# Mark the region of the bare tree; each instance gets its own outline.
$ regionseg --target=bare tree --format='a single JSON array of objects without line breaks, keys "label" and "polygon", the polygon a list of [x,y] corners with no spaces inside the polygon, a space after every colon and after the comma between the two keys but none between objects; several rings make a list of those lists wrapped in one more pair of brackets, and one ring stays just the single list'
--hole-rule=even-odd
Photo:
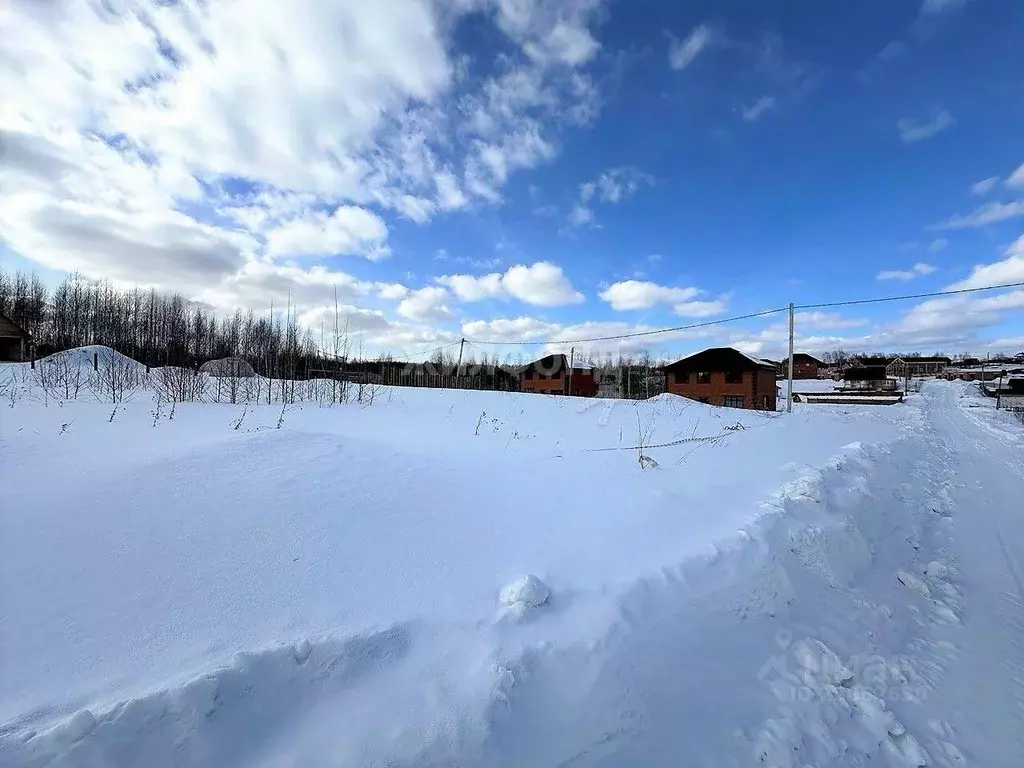
[{"label": "bare tree", "polygon": [[102,401],[119,404],[131,398],[134,393],[144,382],[139,363],[116,352],[112,351],[104,355],[91,379],[91,387],[95,396]]}]

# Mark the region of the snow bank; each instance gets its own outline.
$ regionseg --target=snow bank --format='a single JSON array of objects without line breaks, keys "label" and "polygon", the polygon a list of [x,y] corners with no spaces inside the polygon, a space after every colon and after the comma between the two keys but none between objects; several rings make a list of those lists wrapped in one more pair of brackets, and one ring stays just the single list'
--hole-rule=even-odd
[{"label": "snow bank", "polygon": [[36,361],[37,366],[58,363],[65,363],[90,368],[95,364],[101,367],[112,366],[120,366],[137,370],[145,370],[145,365],[109,347],[101,345],[90,345],[60,352],[40,359]]}]

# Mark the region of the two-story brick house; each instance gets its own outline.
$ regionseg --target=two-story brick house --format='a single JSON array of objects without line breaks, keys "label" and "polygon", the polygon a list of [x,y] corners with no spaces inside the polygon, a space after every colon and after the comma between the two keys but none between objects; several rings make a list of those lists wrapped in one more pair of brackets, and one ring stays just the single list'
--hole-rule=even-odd
[{"label": "two-story brick house", "polygon": [[663,367],[666,377],[666,391],[712,405],[770,411],[776,411],[777,394],[775,369],[773,364],[751,357],[731,347],[708,349],[677,361]]},{"label": "two-story brick house", "polygon": [[593,365],[577,360],[573,362],[571,370],[565,354],[553,354],[541,358],[522,367],[519,373],[520,389],[524,392],[592,397],[597,395],[598,386]]}]

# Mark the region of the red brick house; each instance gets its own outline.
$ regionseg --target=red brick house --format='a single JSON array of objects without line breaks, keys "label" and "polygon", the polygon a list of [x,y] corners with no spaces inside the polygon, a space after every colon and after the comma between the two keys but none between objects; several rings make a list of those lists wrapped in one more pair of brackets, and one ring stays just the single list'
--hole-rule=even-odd
[{"label": "red brick house", "polygon": [[[796,380],[817,379],[819,374],[819,369],[824,366],[823,362],[808,354],[802,353],[795,353],[793,356],[793,378]],[[788,356],[782,359],[782,378],[788,378]]]},{"label": "red brick house", "polygon": [[598,387],[595,371],[592,365],[579,361],[574,361],[570,375],[568,360],[564,354],[555,354],[543,357],[524,366],[519,373],[520,389],[524,392],[551,394],[567,394],[590,397],[596,396]]},{"label": "red brick house", "polygon": [[775,411],[777,394],[775,369],[772,364],[749,356],[735,349],[726,347],[708,349],[677,361],[662,368],[666,375],[666,391],[712,405],[760,410]]}]

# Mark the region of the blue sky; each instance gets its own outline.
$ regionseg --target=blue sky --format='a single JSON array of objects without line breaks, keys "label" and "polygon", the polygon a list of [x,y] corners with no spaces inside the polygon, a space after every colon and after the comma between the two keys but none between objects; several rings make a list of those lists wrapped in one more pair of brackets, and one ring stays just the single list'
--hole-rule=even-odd
[{"label": "blue sky", "polygon": [[[265,0],[40,4],[16,0],[0,17],[17,42],[0,56],[0,85],[13,96],[0,109],[6,161],[0,172],[0,257],[5,268],[36,268],[52,281],[66,273],[175,290],[224,312],[293,302],[312,328],[334,311],[334,291],[367,349],[411,356],[464,336],[482,341],[581,339],[719,319],[777,306],[1024,281],[1024,91],[1024,5],[998,0],[901,0],[886,3],[606,2],[599,0],[394,0],[281,4]],[[797,323],[800,346],[815,353],[832,349],[972,352],[1024,350],[1024,292],[1018,289],[933,300],[801,313]],[[765,357],[781,355],[786,328],[771,318],[652,338],[579,345],[589,353],[649,351],[665,357],[727,342]]]}]

